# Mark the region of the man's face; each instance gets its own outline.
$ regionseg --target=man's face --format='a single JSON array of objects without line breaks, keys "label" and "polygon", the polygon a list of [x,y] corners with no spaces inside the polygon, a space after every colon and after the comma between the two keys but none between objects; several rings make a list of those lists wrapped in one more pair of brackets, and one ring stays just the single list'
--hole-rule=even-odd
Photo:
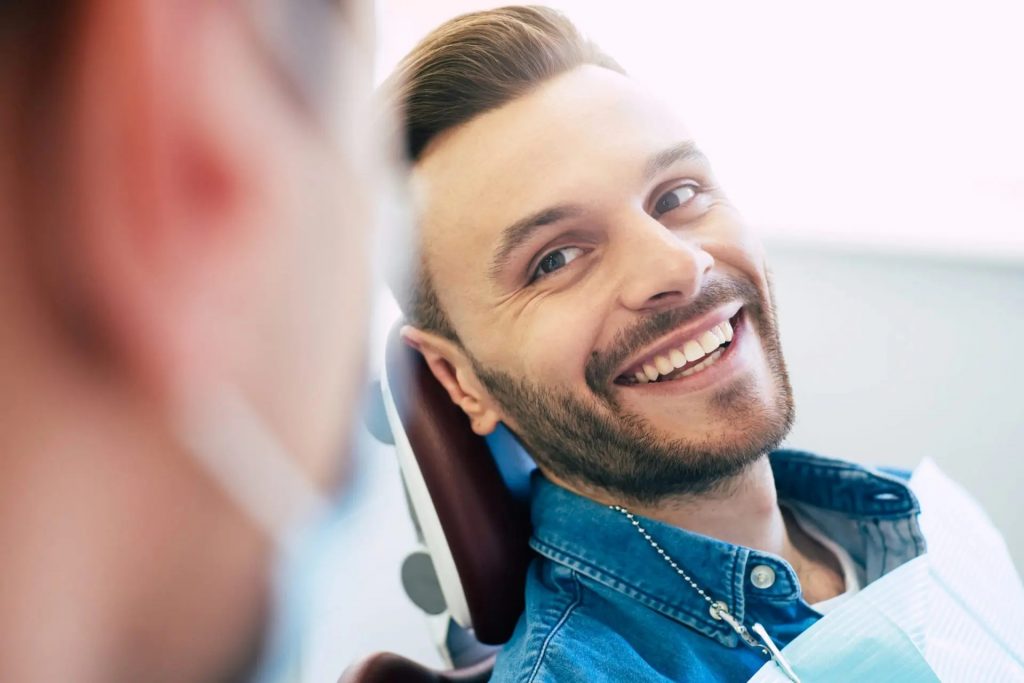
[{"label": "man's face", "polygon": [[551,80],[530,94],[442,135],[427,148],[413,177],[423,233],[425,261],[439,299],[462,343],[455,370],[479,378],[484,401],[521,439],[543,468],[558,479],[588,489],[595,487],[648,503],[673,493],[706,491],[771,448],[785,435],[792,418],[791,396],[778,343],[768,280],[760,245],[716,184],[707,162],[672,111],[626,76],[587,65]]}]

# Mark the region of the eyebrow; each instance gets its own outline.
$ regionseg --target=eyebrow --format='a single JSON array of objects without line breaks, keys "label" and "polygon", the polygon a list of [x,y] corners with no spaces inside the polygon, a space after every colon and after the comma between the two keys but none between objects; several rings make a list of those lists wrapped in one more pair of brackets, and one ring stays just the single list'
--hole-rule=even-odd
[{"label": "eyebrow", "polygon": [[508,263],[510,257],[517,249],[530,240],[535,233],[542,228],[566,219],[577,217],[583,213],[583,208],[575,205],[560,205],[541,210],[510,225],[503,230],[500,246],[496,251],[489,272],[491,278],[495,279]]},{"label": "eyebrow", "polygon": [[[569,218],[577,217],[583,213],[583,207],[576,205],[567,204],[547,208],[525,217],[506,227],[502,232],[501,240],[493,258],[489,271],[490,278],[495,280],[507,265],[513,253],[532,238],[534,234],[542,228]],[[707,157],[699,149],[693,141],[685,141],[660,152],[649,158],[644,167],[644,182],[650,182],[659,174],[677,163],[684,161],[696,161],[704,165],[708,165]]]},{"label": "eyebrow", "polygon": [[644,182],[650,182],[658,175],[675,164],[684,161],[695,161],[705,166],[710,166],[709,160],[693,141],[685,141],[656,154],[649,159],[645,166],[644,173]]}]

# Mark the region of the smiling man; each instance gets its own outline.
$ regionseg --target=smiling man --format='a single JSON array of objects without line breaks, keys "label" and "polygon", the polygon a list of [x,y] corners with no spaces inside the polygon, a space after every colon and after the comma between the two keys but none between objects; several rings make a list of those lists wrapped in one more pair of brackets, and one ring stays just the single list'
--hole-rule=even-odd
[{"label": "smiling man", "polygon": [[411,325],[403,332],[480,435],[505,423],[539,464],[533,495],[533,548],[540,554],[529,572],[525,613],[497,665],[496,680],[746,680],[780,649],[865,587],[925,552],[917,504],[903,477],[801,452],[778,450],[794,414],[764,253],[756,236],[719,186],[707,159],[673,109],[635,82],[554,10],[512,7],[463,16],[434,31],[401,63],[389,86],[405,114],[405,134],[420,233],[415,277],[394,287]]}]

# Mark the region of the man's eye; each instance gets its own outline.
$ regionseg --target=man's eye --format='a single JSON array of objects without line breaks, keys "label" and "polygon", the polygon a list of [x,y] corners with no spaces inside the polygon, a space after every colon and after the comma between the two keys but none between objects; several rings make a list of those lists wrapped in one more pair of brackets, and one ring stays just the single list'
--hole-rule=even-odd
[{"label": "man's eye", "polygon": [[688,184],[677,187],[662,195],[657,201],[654,207],[654,212],[658,217],[687,203],[697,195],[698,189],[695,185]]},{"label": "man's eye", "polygon": [[543,257],[538,264],[533,276],[534,280],[547,275],[562,268],[583,254],[583,250],[578,247],[564,247],[550,252]]}]

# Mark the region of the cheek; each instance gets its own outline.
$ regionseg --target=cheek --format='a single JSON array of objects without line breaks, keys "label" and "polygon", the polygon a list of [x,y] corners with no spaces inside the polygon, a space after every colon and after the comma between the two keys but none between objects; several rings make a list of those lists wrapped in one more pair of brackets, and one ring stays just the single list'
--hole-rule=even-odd
[{"label": "cheek", "polygon": [[716,260],[716,267],[727,268],[737,271],[759,287],[763,292],[767,287],[767,278],[765,266],[765,251],[759,236],[754,230],[744,225],[737,217],[724,223],[710,233],[702,243],[703,248]]},{"label": "cheek", "polygon": [[604,319],[594,314],[599,308],[593,299],[588,297],[565,297],[559,300],[549,300],[538,306],[529,319],[519,318],[509,330],[517,330],[505,338],[516,340],[509,343],[509,348],[527,376],[544,384],[566,387],[584,386],[584,371]]}]

